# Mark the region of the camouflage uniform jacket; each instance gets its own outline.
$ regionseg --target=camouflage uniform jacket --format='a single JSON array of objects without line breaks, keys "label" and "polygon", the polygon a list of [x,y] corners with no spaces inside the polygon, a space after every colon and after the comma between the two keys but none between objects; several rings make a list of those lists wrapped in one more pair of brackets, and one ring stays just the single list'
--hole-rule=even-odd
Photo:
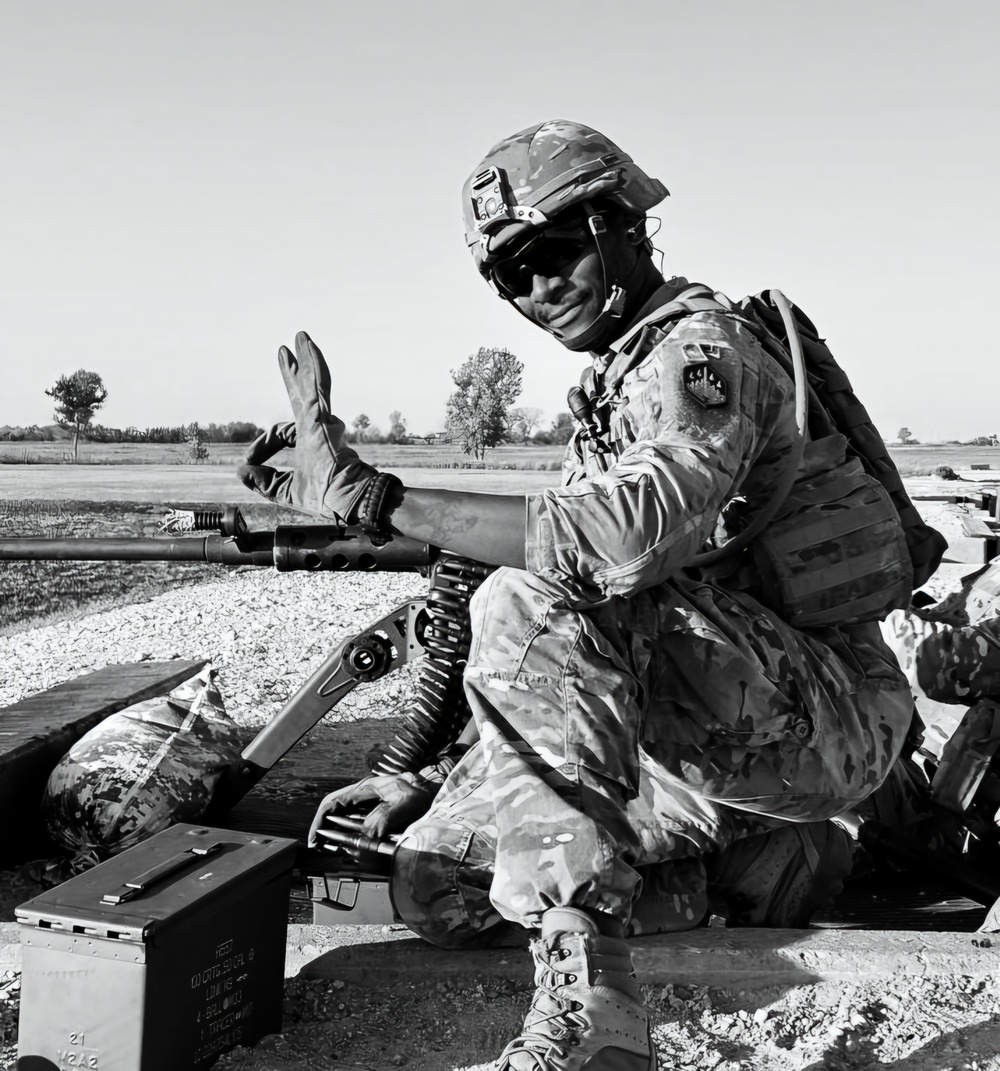
[{"label": "camouflage uniform jacket", "polygon": [[[752,510],[764,506],[783,470],[796,437],[793,384],[787,374],[764,351],[745,321],[736,311],[702,311],[658,325],[654,319],[621,340],[606,357],[595,358],[596,413],[611,460],[608,469],[578,436],[567,451],[563,485],[529,497],[526,547],[528,570],[563,587],[577,601],[596,603],[616,594],[626,596],[659,583],[683,569],[714,532],[725,504],[740,495]],[[689,284],[673,278],[663,292],[668,301]]]}]

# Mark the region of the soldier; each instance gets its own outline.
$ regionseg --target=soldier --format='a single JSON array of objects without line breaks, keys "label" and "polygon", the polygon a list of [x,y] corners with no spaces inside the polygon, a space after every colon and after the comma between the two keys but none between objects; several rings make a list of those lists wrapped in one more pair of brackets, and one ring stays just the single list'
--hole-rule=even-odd
[{"label": "soldier", "polygon": [[[563,485],[524,497],[409,488],[359,459],[329,408],[330,377],[320,352],[305,333],[278,356],[297,422],[273,428],[250,447],[240,478],[270,499],[387,534],[402,533],[497,566],[471,601],[472,642],[464,683],[473,718],[457,751],[423,774],[372,778],[323,800],[312,833],[330,810],[365,798],[378,802],[365,823],[372,835],[409,825],[397,848],[392,883],[396,908],[414,931],[439,944],[455,946],[510,938],[512,928],[530,934],[538,989],[521,1033],[499,1060],[506,1071],[644,1071],[657,1066],[645,1011],[631,973],[626,935],[649,925],[634,918],[644,873],[666,887],[686,926],[702,920],[708,876],[721,882],[741,922],[800,922],[846,871],[850,851],[826,820],[864,799],[881,783],[898,754],[912,715],[910,693],[875,619],[909,593],[912,570],[897,513],[835,434],[807,443],[797,425],[794,381],[760,339],[759,324],[721,295],[677,277],[665,280],[653,263],[645,216],[668,192],[603,135],[580,124],[553,120],[521,131],[492,148],[464,186],[466,240],[478,269],[501,298],[573,353],[590,356],[576,405],[582,425],[568,451]],[[701,556],[706,546],[724,543],[757,517],[767,522],[748,549],[737,534],[729,553]],[[262,463],[291,441],[297,444],[297,470],[283,473]]]},{"label": "soldier", "polygon": [[916,694],[941,703],[969,705],[980,699],[1000,700],[1000,558],[996,558],[966,578],[959,589],[935,604],[894,611],[888,615],[882,627],[883,634],[894,651]]},{"label": "soldier", "polygon": [[[966,579],[959,589],[933,605],[890,612],[881,629],[910,683],[917,705],[933,737],[926,751],[938,753],[929,792],[930,798],[956,814],[967,812],[1000,747],[1000,559],[996,559]],[[933,827],[936,813],[919,806],[910,808]],[[939,704],[968,708],[958,717],[947,717]]]}]

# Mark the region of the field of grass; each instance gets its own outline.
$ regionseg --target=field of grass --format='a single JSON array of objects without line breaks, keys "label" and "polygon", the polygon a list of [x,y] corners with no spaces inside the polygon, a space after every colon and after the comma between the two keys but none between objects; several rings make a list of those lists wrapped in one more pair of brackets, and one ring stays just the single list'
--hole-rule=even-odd
[{"label": "field of grass", "polygon": [[[231,468],[223,466],[144,465],[140,466],[0,465],[0,501],[29,499],[40,500],[112,501],[181,504],[258,504],[262,499],[240,483]],[[540,470],[488,470],[428,468],[408,468],[397,465],[386,465],[385,470],[394,472],[408,487],[432,487],[500,493],[527,493],[558,483],[560,473]]]},{"label": "field of grass", "polygon": [[[237,481],[233,471],[243,456],[243,446],[230,445],[212,446],[211,464],[182,464],[168,454],[180,447],[132,444],[95,447],[89,463],[77,465],[55,462],[61,444],[32,444],[36,447],[50,447],[52,463],[0,464],[0,501],[31,499],[99,502],[103,501],[169,503],[258,504],[262,500]],[[450,446],[408,446],[369,444],[362,446],[362,456],[379,467],[397,474],[408,486],[525,494],[558,483],[562,447],[503,447],[489,452],[484,468]],[[945,464],[959,472],[984,463],[1000,476],[1000,447],[934,446],[893,447],[889,449],[903,477],[928,476]],[[295,454],[287,451],[273,459],[277,467],[292,465]],[[18,444],[0,444],[0,451]]]},{"label": "field of grass", "polygon": [[[131,451],[124,443],[110,450],[134,458],[132,463],[0,465],[0,536],[154,535],[167,503],[178,506],[240,504],[252,527],[273,527],[283,514],[240,485],[231,470],[243,455],[240,446],[217,447],[214,465],[173,464],[155,452],[171,448],[143,446]],[[180,585],[196,583],[218,575],[225,567],[186,563],[156,563],[0,562],[0,637],[31,625],[118,605],[141,602]],[[446,447],[366,446],[365,455],[376,464],[399,474],[407,485],[448,487],[473,491],[523,493],[557,483],[561,447],[508,448],[491,452],[491,464],[513,467],[517,460],[530,467],[450,468],[461,457]],[[913,446],[890,449],[904,477],[926,476],[942,465],[968,472],[973,464],[992,466],[985,479],[1000,479],[1000,447]]]},{"label": "field of grass", "polygon": [[969,469],[974,465],[989,465],[996,479],[1000,474],[1000,447],[955,446],[945,445],[915,445],[911,446],[891,446],[889,451],[901,475],[905,477],[931,475],[940,466],[948,466],[957,472]]},{"label": "field of grass", "polygon": [[[450,445],[361,443],[354,446],[364,459],[379,467],[500,469],[559,470],[562,447],[529,445],[499,447],[489,451],[484,461],[479,462]],[[190,461],[188,447],[184,444],[130,443],[109,444],[84,443],[80,445],[78,461],[79,465],[183,465],[197,469],[209,466],[234,467],[243,461],[247,444],[208,444],[209,458],[196,463]],[[72,447],[65,442],[1,442],[0,447],[0,465],[39,465],[72,464]],[[276,464],[290,466],[293,455],[288,452],[277,455]]]},{"label": "field of grass", "polygon": [[[154,502],[159,503],[259,503],[261,499],[238,482],[233,471],[244,458],[244,445],[211,445],[208,463],[183,463],[181,446],[149,444],[87,444],[81,451],[82,464],[63,464],[64,444],[0,444],[0,500],[42,499],[46,500]],[[525,493],[558,483],[563,448],[539,446],[503,447],[489,452],[486,462],[477,462],[450,446],[366,444],[361,447],[362,456],[380,468],[396,473],[408,486],[479,490],[501,493]],[[272,459],[275,467],[293,467],[294,451],[285,451]],[[27,448],[36,451],[29,463],[17,463],[17,451]]]},{"label": "field of grass", "polygon": [[[355,445],[362,457],[378,467],[390,469],[433,469],[483,471],[559,471],[563,447],[529,445],[499,447],[489,451],[483,462],[478,462],[452,445],[406,445],[372,443]],[[80,446],[79,466],[179,466],[196,471],[214,467],[236,467],[244,458],[246,444],[209,444],[209,458],[203,462],[191,463],[184,444],[110,444],[86,443]],[[903,475],[927,475],[940,465],[948,465],[957,470],[976,464],[992,464],[993,468],[1000,468],[1000,447],[922,445],[890,446],[889,451]],[[65,442],[39,443],[0,443],[0,467],[26,468],[30,466],[72,465],[72,450]],[[276,455],[274,465],[291,467],[294,455],[291,451]]]}]

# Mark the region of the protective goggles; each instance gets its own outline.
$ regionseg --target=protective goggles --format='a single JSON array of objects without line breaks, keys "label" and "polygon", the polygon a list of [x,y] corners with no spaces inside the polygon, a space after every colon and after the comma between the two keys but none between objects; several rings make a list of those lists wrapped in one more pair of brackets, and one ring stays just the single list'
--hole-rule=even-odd
[{"label": "protective goggles", "polygon": [[562,275],[594,246],[593,238],[587,230],[579,226],[571,227],[550,227],[531,239],[519,248],[516,253],[499,261],[489,268],[491,279],[504,296],[515,298],[531,294],[535,275],[550,278]]}]

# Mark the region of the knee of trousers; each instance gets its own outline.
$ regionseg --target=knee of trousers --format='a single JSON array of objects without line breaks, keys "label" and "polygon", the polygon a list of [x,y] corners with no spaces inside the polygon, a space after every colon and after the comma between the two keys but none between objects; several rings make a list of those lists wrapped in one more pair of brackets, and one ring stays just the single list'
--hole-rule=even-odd
[{"label": "knee of trousers", "polygon": [[916,652],[916,672],[917,682],[927,697],[938,702],[971,704],[979,699],[1000,697],[1000,649],[995,642],[1000,629],[995,621],[985,626],[972,626],[950,629],[942,629],[927,637]]},{"label": "knee of trousers", "polygon": [[499,930],[508,926],[491,903],[489,894],[494,871],[495,851],[470,829],[451,821],[432,818],[413,824],[401,838],[394,853],[390,881],[390,894],[395,911],[406,926],[419,936],[442,948],[456,948],[498,943]]}]

